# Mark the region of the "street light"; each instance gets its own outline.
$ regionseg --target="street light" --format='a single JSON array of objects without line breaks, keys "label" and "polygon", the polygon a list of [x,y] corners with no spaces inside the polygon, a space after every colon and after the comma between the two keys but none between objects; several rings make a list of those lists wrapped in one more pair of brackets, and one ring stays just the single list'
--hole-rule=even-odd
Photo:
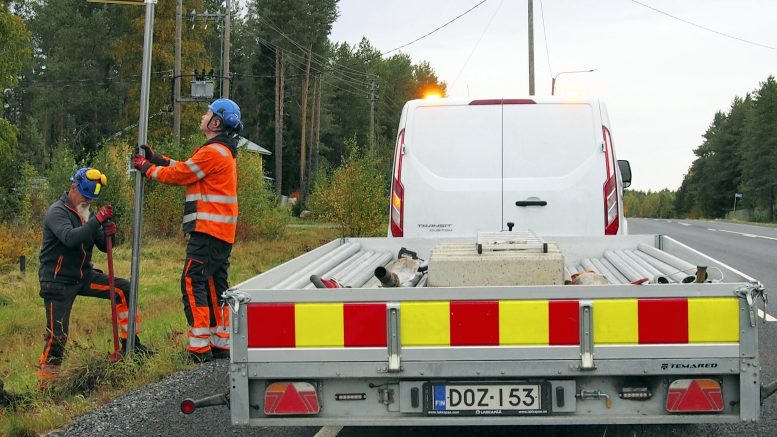
[{"label": "street light", "polygon": [[551,95],[555,95],[555,86],[557,77],[563,74],[582,73],[588,73],[596,71],[596,69],[591,69],[589,70],[585,70],[567,71],[561,72],[552,77],[552,90]]}]

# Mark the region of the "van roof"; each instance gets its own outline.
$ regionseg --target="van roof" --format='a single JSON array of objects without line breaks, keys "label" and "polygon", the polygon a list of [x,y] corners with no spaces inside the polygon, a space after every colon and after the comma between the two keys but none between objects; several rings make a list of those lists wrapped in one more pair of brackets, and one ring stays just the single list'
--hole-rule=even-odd
[{"label": "van roof", "polygon": [[601,103],[599,99],[594,97],[582,98],[575,98],[556,96],[518,96],[516,97],[478,97],[474,98],[470,97],[453,97],[422,99],[410,100],[405,105],[408,109],[417,107],[432,106],[491,104],[498,104],[502,103],[509,104],[554,103],[587,103],[593,105],[597,105]]}]

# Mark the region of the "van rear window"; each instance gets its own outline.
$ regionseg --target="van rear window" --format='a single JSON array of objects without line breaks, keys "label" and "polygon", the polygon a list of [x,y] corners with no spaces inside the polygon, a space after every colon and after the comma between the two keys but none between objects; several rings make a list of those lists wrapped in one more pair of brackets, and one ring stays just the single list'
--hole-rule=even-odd
[{"label": "van rear window", "polygon": [[405,158],[407,165],[418,164],[439,178],[478,179],[501,178],[501,110],[501,105],[467,106],[439,106],[417,107],[412,117],[412,128],[406,130],[410,134],[406,138],[406,150],[411,159]]},{"label": "van rear window", "polygon": [[591,165],[588,161],[601,155],[601,147],[597,140],[595,119],[592,106],[585,104],[539,104],[535,105],[504,105],[504,178],[543,178],[567,176],[583,165]]}]

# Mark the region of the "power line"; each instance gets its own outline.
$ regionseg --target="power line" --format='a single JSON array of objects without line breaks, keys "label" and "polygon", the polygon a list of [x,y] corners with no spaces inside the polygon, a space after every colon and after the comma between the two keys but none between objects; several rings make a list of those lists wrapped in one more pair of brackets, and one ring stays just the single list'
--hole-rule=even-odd
[{"label": "power line", "polygon": [[548,63],[549,71],[551,77],[553,77],[552,69],[551,64],[549,52],[549,45],[547,37],[546,26],[544,18],[544,11],[543,2],[544,1],[540,0],[540,7],[542,24],[543,30],[544,40],[546,51],[546,55]]},{"label": "power line", "polygon": [[[369,86],[369,83],[363,81],[359,78],[355,78],[346,72],[338,70],[332,67],[333,62],[326,62],[320,61],[313,56],[311,56],[311,70],[323,73],[327,71],[334,75],[340,75],[351,83],[358,84],[362,86]],[[286,50],[267,40],[259,36],[255,36],[258,40],[275,51],[277,53],[278,48],[284,50],[284,53],[297,59],[301,62],[305,62],[307,54],[305,50],[301,48],[301,46],[297,45],[298,48],[303,51],[302,55],[297,54],[290,50]],[[281,31],[276,29],[276,32],[282,33]],[[368,75],[364,74],[366,78]],[[291,42],[291,39],[287,37]]]},{"label": "power line", "polygon": [[431,35],[452,23],[462,17],[466,15],[473,10],[480,6],[488,0],[483,0],[478,3],[449,21],[433,30],[422,36],[417,38],[414,40],[395,48],[385,52],[381,53],[381,56],[384,56],[390,53],[401,49],[425,38]]},{"label": "power line", "polygon": [[[365,91],[359,86],[364,83],[351,81],[347,76],[341,77],[331,74],[332,78],[340,81],[356,90],[357,93],[363,94]],[[277,49],[282,49],[269,41],[257,36],[259,42],[277,53]],[[284,51],[285,54],[300,61],[305,61],[304,56],[288,51]],[[327,74],[327,71],[319,69],[311,65],[311,69],[314,73]],[[305,70],[299,65],[295,64],[294,66],[304,73]]]},{"label": "power line", "polygon": [[504,0],[501,0],[498,6],[492,15],[483,31],[468,56],[452,83],[450,88],[453,88],[464,70],[468,64],[471,58],[479,46],[482,39],[490,27],[496,15],[501,8]]},{"label": "power line", "polygon": [[[315,59],[319,65],[330,64],[345,69],[340,73],[347,76],[354,80],[360,80],[362,75],[366,77],[370,76],[370,74],[365,72],[359,71],[346,66],[341,65],[334,62],[324,56],[317,53],[311,50],[311,60]],[[308,50],[299,43],[287,35],[268,19],[263,17],[257,16],[256,18],[273,30],[296,47],[306,56]],[[366,81],[363,85],[369,85]],[[346,70],[349,70],[354,73],[350,73]],[[357,75],[357,78],[352,76]]]},{"label": "power line", "polygon": [[640,2],[636,0],[632,0],[632,2],[674,19],[704,30],[732,39],[755,46],[777,51],[777,47],[771,46],[748,40],[718,31],[714,29],[703,26],[682,18],[675,16],[651,6]]}]

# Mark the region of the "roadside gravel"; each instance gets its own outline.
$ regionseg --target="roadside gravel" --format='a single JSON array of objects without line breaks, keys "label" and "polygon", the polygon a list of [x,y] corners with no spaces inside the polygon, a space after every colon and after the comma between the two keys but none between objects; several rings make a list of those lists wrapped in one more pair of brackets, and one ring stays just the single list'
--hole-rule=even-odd
[{"label": "roadside gravel", "polygon": [[188,416],[181,414],[179,408],[180,401],[188,397],[197,398],[226,391],[228,364],[226,359],[202,364],[193,370],[176,373],[160,381],[141,388],[130,393],[77,419],[62,429],[45,435],[49,437],[71,437],[89,436],[112,437],[145,436],[219,436],[223,435],[238,436],[289,436],[302,437],[315,435],[319,428],[263,428],[233,427],[230,423],[229,409],[225,406],[212,407],[199,410]]}]

